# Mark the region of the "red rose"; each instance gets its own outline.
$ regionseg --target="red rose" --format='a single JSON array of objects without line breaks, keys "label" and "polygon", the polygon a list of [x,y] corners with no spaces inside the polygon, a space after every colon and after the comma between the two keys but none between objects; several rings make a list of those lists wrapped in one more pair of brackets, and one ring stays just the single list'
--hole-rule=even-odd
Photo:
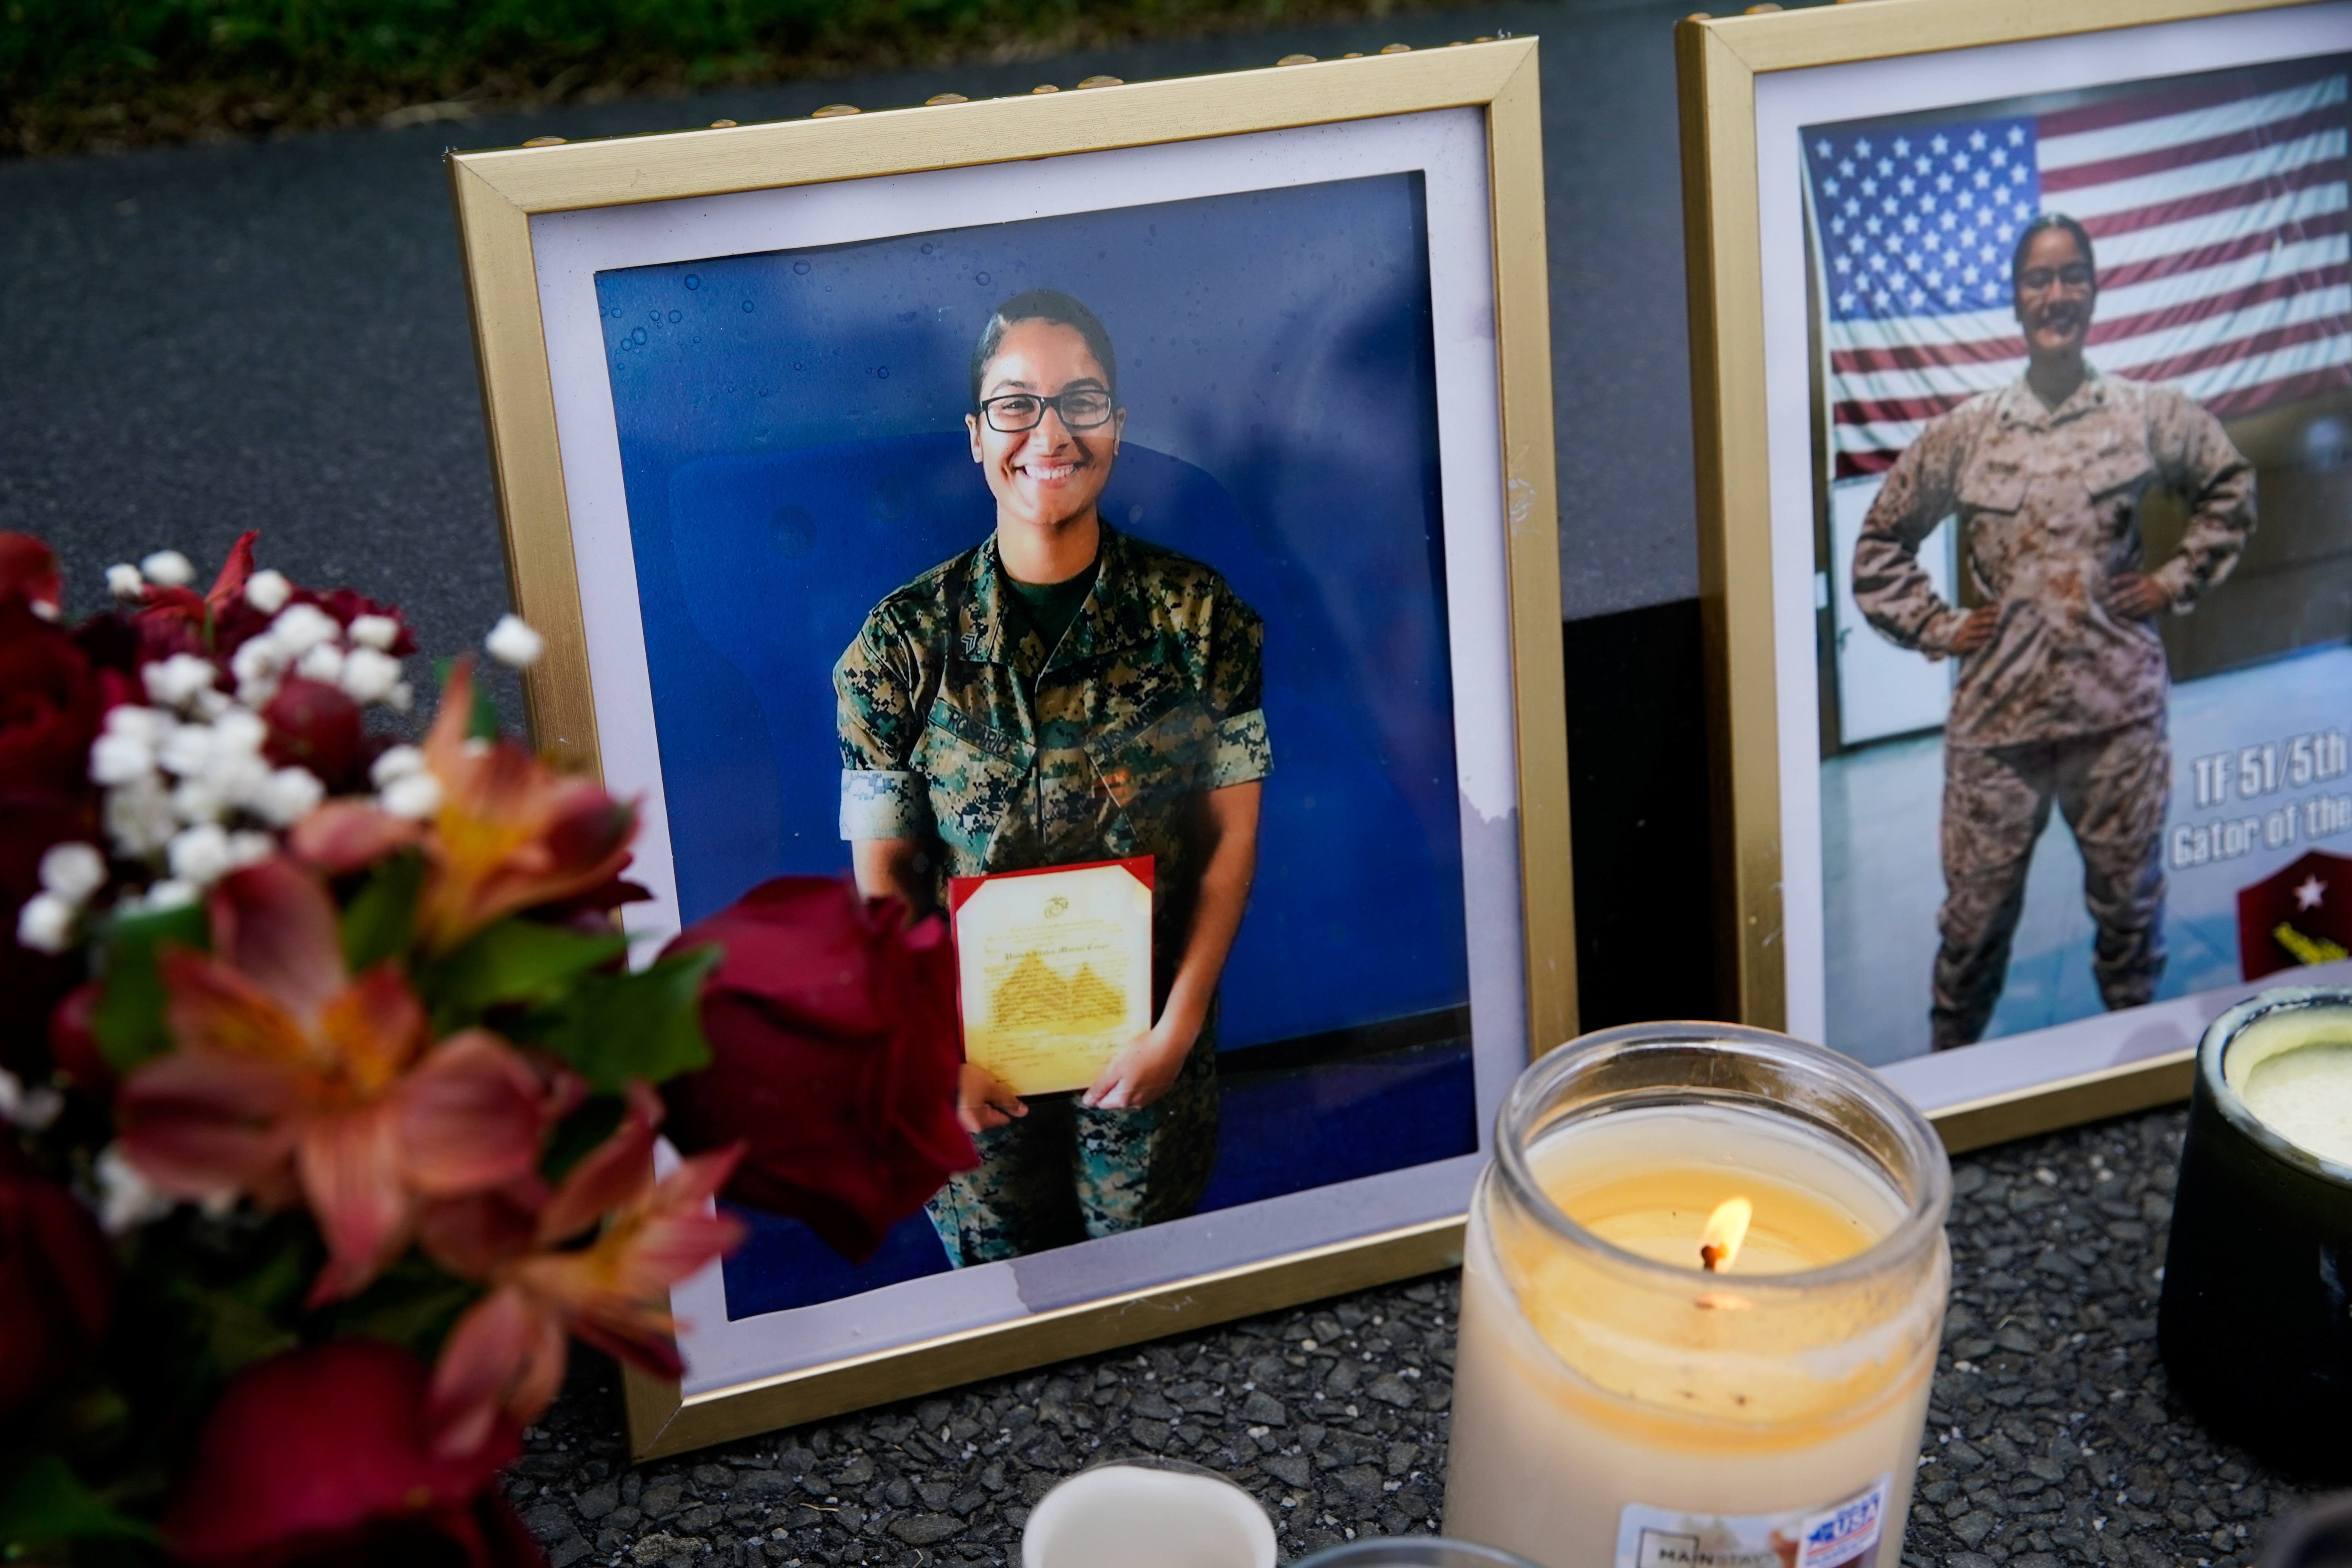
[{"label": "red rose", "polygon": [[285,1352],[241,1372],[215,1407],[161,1524],[177,1562],[196,1568],[324,1568],[324,1564],[464,1563],[469,1568],[519,1568],[544,1563],[536,1545],[490,1483],[520,1448],[514,1427],[502,1423],[478,1450],[454,1459],[433,1455],[422,1418],[429,1371],[409,1352],[386,1342],[350,1338]]},{"label": "red rose", "polygon": [[688,1153],[744,1140],[750,1151],[724,1194],[753,1206],[799,1217],[835,1249],[856,1259],[871,1255],[892,1227],[939,1190],[948,1174],[977,1163],[971,1142],[954,1118],[961,1057],[952,953],[943,921],[908,923],[895,900],[865,901],[845,881],[802,877],[771,880],[673,941],[670,952],[717,944],[725,955],[705,988],[701,1017],[714,1057],[710,1067],[667,1084],[670,1137]]},{"label": "red rose", "polygon": [[62,840],[98,841],[99,793],[88,777],[88,757],[105,707],[105,684],[71,636],[37,615],[24,596],[0,594],[0,1066],[20,1073],[38,1073],[48,1014],[58,998],[84,976],[79,954],[50,955],[24,949],[16,939],[17,911],[39,889],[37,869],[44,850]]},{"label": "red rose", "polygon": [[0,1140],[0,1419],[31,1404],[96,1351],[110,1320],[115,1287],[114,1261],[110,1244],[88,1212],[65,1189],[36,1174]]},{"label": "red rose", "polygon": [[26,535],[0,531],[0,599],[19,598],[37,607],[45,618],[57,615],[62,600],[62,577],[55,553],[43,541]]},{"label": "red rose", "polygon": [[285,679],[262,712],[270,729],[266,755],[273,764],[302,766],[320,778],[331,793],[353,793],[365,788],[367,752],[361,706],[336,686],[299,677]]}]

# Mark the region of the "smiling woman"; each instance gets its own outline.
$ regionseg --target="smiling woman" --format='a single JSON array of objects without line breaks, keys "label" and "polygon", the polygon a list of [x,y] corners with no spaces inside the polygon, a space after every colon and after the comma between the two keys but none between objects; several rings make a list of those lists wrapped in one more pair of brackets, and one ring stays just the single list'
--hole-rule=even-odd
[{"label": "smiling woman", "polygon": [[996,501],[992,536],[888,595],[873,611],[835,670],[844,768],[841,823],[863,891],[898,897],[918,911],[946,906],[945,880],[1147,857],[1153,898],[1151,1025],[1114,1054],[1083,1093],[1020,1098],[976,1061],[963,1066],[959,1110],[983,1159],[980,1169],[953,1177],[928,1206],[950,1261],[959,1266],[1015,1257],[1190,1214],[1208,1182],[1218,1137],[1214,998],[1255,874],[1261,784],[1272,763],[1262,704],[1262,621],[1211,568],[1108,530],[1097,510],[1125,429],[1111,338],[1093,311],[1066,293],[1034,289],[1004,302],[989,318],[972,356],[970,450]]}]

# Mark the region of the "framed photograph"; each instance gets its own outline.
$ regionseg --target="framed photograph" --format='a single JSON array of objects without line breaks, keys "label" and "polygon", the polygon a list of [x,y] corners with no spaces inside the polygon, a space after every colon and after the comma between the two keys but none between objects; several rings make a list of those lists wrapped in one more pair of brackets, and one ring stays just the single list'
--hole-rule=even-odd
[{"label": "framed photograph", "polygon": [[2352,8],[2339,0],[2068,0],[1995,9],[1959,0],[1876,3],[1678,26],[1706,617],[1714,670],[1727,991],[1745,1019],[1824,1042],[1884,1069],[1963,1148],[2186,1095],[2190,1051],[2208,1020],[2266,984],[2352,974],[2352,239],[2347,239]]},{"label": "framed photograph", "polygon": [[[631,1380],[632,1447],[654,1456],[1446,1265],[1501,1095],[1528,1058],[1575,1034],[1564,724],[1535,42],[1505,40],[1244,73],[587,143],[464,153],[450,158],[517,606],[550,640],[527,685],[537,742],[643,804],[636,875],[655,897],[628,914],[640,952],[780,873],[838,875],[957,916],[967,1036],[1029,1118],[982,1134],[982,1160],[854,1267],[788,1218],[747,1211],[748,1246],[675,1291],[684,1380]],[[1192,1009],[1172,1085],[1149,1110],[1087,1109],[1070,1089],[1137,1017],[1175,1018]]]}]

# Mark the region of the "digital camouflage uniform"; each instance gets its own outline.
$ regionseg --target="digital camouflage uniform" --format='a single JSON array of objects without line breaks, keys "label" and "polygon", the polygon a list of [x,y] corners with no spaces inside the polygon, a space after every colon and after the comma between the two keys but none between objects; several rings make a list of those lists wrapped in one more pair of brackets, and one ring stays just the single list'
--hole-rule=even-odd
[{"label": "digital camouflage uniform", "polygon": [[[1093,588],[1057,647],[1046,650],[1005,584],[993,538],[929,572],[880,602],[835,669],[844,766],[840,831],[848,839],[910,838],[929,842],[936,906],[944,910],[947,878],[1150,855],[1154,858],[1155,1017],[1188,937],[1199,876],[1198,819],[1205,792],[1265,777],[1273,762],[1262,709],[1262,621],[1210,567],[1103,527]],[[957,1267],[1037,1251],[1183,1215],[1196,1204],[1214,1160],[1218,1117],[1214,1005],[1175,1087],[1144,1110],[1085,1109],[1073,1094],[1034,1098],[1027,1116],[977,1136],[982,1167],[957,1176],[927,1206],[950,1259]]]},{"label": "digital camouflage uniform", "polygon": [[2141,498],[2157,487],[2183,495],[2193,512],[2177,554],[2149,574],[2181,614],[2230,573],[2254,525],[2254,473],[2215,419],[2179,391],[2091,374],[2058,409],[2047,409],[2023,379],[1933,420],[1891,469],[1864,523],[1853,563],[1853,597],[1871,625],[1896,644],[1943,658],[1968,613],[1938,599],[1916,552],[1941,520],[1955,515],[1976,601],[2000,612],[1991,644],[1961,660],[1947,725],[1941,847],[1947,887],[1930,1015],[1937,1049],[1979,1039],[2003,988],[2032,850],[2055,800],[2074,834],[2085,868],[2085,902],[2096,926],[2092,969],[2110,1010],[2151,1001],[2164,968],[2162,829],[2168,805],[2168,668],[2155,625],[2114,617],[2105,602],[2110,578],[2142,569]]}]

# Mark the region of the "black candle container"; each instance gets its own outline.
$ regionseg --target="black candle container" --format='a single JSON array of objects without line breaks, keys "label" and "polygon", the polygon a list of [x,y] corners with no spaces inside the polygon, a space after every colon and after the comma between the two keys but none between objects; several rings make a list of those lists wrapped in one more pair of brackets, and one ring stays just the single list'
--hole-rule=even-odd
[{"label": "black candle container", "polygon": [[2320,1020],[2277,1016],[2325,1008],[2341,1013],[2345,1039],[2352,1042],[2352,990],[2291,989],[2268,992],[2214,1020],[2199,1048],[2160,1301],[2159,1347],[2170,1381],[2210,1429],[2284,1470],[2305,1476],[2352,1477],[2352,1169],[2291,1143],[2253,1114],[2230,1079],[2229,1052],[2260,1019],[2304,1026]]}]

